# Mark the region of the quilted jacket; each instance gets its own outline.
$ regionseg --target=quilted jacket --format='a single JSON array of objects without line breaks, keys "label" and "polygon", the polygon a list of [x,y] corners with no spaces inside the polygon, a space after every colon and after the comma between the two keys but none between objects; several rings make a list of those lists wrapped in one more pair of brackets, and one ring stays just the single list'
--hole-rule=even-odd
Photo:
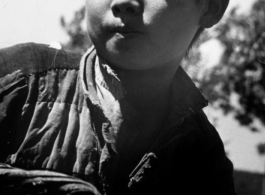
[{"label": "quilted jacket", "polygon": [[233,170],[232,164],[226,156],[222,142],[216,130],[210,123],[202,110],[206,106],[207,102],[181,67],[178,70],[171,87],[170,112],[163,128],[158,131],[148,129],[144,132],[136,130],[144,121],[124,98],[125,94],[119,80],[110,67],[101,63],[94,48],[90,49],[83,55],[67,51],[54,49],[44,45],[32,43],[18,45],[0,50],[0,160],[12,166],[27,170],[49,170],[72,175],[92,184],[103,194],[200,194],[231,195],[235,194],[232,174]]}]

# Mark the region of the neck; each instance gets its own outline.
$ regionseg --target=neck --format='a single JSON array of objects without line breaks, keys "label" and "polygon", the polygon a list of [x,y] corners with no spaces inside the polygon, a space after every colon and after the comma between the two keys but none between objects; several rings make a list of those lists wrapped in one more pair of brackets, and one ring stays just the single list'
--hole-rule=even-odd
[{"label": "neck", "polygon": [[125,98],[134,108],[140,112],[145,113],[162,113],[168,109],[169,98],[170,88],[171,84],[178,67],[179,61],[178,63],[174,61],[161,66],[146,70],[126,70],[113,67],[118,75],[127,93]]}]

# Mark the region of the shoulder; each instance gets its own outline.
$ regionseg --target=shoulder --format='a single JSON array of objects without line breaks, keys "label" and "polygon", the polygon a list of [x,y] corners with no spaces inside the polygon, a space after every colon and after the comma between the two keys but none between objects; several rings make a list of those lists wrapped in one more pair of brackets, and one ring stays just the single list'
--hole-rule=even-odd
[{"label": "shoulder", "polygon": [[[162,186],[164,185],[171,186],[170,191],[173,191],[177,193],[190,194],[197,194],[195,193],[204,194],[234,194],[233,181],[232,175],[233,171],[233,167],[231,162],[226,156],[221,138],[216,130],[208,120],[203,111],[202,110],[185,118],[183,122],[167,130],[175,132],[172,135],[170,131],[167,136],[161,138],[170,138],[165,140],[163,139],[158,142],[160,146],[158,150],[153,150],[156,156],[160,173],[159,177],[164,179],[156,186]],[[172,179],[167,179],[170,174]],[[191,183],[193,187],[191,188]]]},{"label": "shoulder", "polygon": [[184,135],[185,133],[186,140],[189,140],[197,146],[200,146],[206,149],[208,149],[214,147],[218,145],[223,145],[223,144],[219,135],[217,131],[214,126],[210,123],[207,117],[203,111],[202,110],[185,119],[181,125],[183,133]]},{"label": "shoulder", "polygon": [[82,54],[64,50],[59,50],[52,48],[47,45],[43,44],[31,43],[23,43],[6,48],[0,49],[0,78],[15,71],[20,70],[24,74],[30,74],[44,71],[51,68],[72,69],[78,69],[79,65],[79,62],[81,58]]},{"label": "shoulder", "polygon": [[[199,111],[199,112],[192,114],[186,118],[179,124],[175,126],[168,130],[169,134],[167,140],[168,141],[163,141],[165,148],[172,150],[178,153],[180,152],[182,153],[184,152],[193,156],[200,155],[206,155],[210,153],[214,150],[218,150],[219,152],[224,153],[224,149],[222,141],[217,131],[213,125],[209,121],[203,111]],[[166,133],[168,132],[163,132]]]}]

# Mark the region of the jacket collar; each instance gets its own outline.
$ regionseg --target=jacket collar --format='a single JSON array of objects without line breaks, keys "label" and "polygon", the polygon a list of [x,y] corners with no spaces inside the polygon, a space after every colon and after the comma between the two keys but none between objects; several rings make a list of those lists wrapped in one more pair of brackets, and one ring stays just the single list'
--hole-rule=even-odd
[{"label": "jacket collar", "polygon": [[170,111],[167,124],[168,124],[167,127],[176,125],[178,123],[187,117],[197,112],[202,109],[208,105],[208,101],[207,101],[191,79],[183,69],[182,67],[179,67],[176,73],[173,81],[171,86],[170,105],[171,110]]},{"label": "jacket collar", "polygon": [[[171,86],[170,105],[170,110],[166,125],[166,127],[171,127],[177,124],[185,118],[192,114],[194,114],[208,105],[208,101],[207,101],[191,79],[183,69],[182,67],[179,67],[176,73]],[[80,68],[80,74],[81,80],[85,95],[95,104],[98,105],[100,104],[98,98],[96,94],[95,83],[94,66],[95,62],[96,54],[95,48],[92,46],[86,53],[83,57],[81,61]],[[114,77],[115,75],[109,73],[108,77]]]}]

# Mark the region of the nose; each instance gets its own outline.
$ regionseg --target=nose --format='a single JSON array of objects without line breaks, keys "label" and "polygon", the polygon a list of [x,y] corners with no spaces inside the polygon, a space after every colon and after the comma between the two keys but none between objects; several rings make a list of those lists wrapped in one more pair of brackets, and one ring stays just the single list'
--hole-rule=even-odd
[{"label": "nose", "polygon": [[111,6],[112,11],[114,15],[126,14],[127,15],[136,15],[140,13],[142,8],[141,9],[141,5],[139,1],[140,0],[113,0]]}]

